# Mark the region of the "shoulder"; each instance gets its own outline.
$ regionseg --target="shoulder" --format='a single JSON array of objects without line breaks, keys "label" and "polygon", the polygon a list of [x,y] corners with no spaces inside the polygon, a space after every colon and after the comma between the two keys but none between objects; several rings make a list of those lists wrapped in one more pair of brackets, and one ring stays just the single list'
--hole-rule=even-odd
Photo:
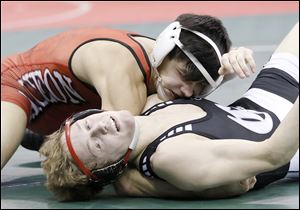
[{"label": "shoulder", "polygon": [[[94,41],[84,45],[77,49],[72,58],[71,62],[71,66],[73,70],[76,75],[82,75],[88,80],[98,80],[99,77],[104,78],[108,75],[111,76],[121,77],[127,75],[131,77],[140,72],[133,69],[139,69],[139,67],[135,57],[131,52],[131,51],[122,45],[116,42],[108,41]],[[86,75],[90,75],[88,79]]]},{"label": "shoulder", "polygon": [[144,112],[150,108],[151,107],[155,105],[156,104],[163,102],[163,100],[159,99],[157,94],[153,94],[149,96],[148,95],[147,100],[145,106],[143,110],[143,112]]}]

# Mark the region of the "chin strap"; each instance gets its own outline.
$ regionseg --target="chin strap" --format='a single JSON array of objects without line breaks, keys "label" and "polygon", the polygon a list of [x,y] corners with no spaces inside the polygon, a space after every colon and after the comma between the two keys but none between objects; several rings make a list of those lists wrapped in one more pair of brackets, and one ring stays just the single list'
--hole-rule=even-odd
[{"label": "chin strap", "polygon": [[130,144],[127,152],[126,153],[124,159],[126,165],[129,159],[129,157],[133,149],[134,150],[136,148],[138,140],[139,140],[140,130],[139,125],[136,119],[135,120],[135,127],[133,138]]},{"label": "chin strap", "polygon": [[162,85],[162,79],[159,74],[158,70],[155,68],[153,68],[153,71],[155,75],[155,85],[157,94],[160,99],[164,101],[169,100],[171,99],[166,95],[166,94]]}]

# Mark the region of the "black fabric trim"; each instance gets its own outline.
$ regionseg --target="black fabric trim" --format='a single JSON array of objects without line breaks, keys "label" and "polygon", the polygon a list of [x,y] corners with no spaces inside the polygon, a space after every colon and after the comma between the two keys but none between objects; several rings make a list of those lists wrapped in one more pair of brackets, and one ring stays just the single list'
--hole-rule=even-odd
[{"label": "black fabric trim", "polygon": [[[252,84],[250,88],[258,88],[272,93],[284,98],[292,103],[294,103],[297,97],[295,98],[299,93],[299,84],[292,76],[285,72],[279,69],[275,68],[266,68],[268,69],[263,69],[258,75],[254,82]],[[276,82],[273,81],[275,80]]]},{"label": "black fabric trim", "polygon": [[[142,37],[147,38],[153,40],[155,39],[149,37],[135,34],[127,34],[129,38],[139,45],[143,53],[147,63],[149,70],[149,80],[151,77],[151,68],[152,66],[149,58],[148,55],[143,47],[139,42],[132,38],[135,37]],[[144,76],[145,80],[145,84],[149,85],[148,84],[145,68],[144,70],[144,67],[142,72]],[[139,66],[142,66],[142,64],[141,64],[139,59],[138,58]]]},{"label": "black fabric trim", "polygon": [[253,189],[251,190],[255,190],[263,188],[271,183],[283,178],[287,175],[289,169],[290,163],[289,161],[289,163],[281,167],[271,171],[262,173],[257,175],[256,177],[257,181],[255,184]]},{"label": "black fabric trim", "polygon": [[[194,124],[204,121],[209,120],[212,116],[212,114],[210,110],[205,108],[207,107],[203,103],[201,107],[206,113],[206,116],[203,117],[199,119],[196,119],[184,122],[171,127],[164,132],[147,146],[145,150],[143,152],[140,158],[139,165],[139,169],[142,174],[144,174],[142,169],[143,163],[145,157],[149,157],[146,160],[147,170],[151,175],[152,176],[161,180],[163,180],[163,179],[156,175],[154,171],[152,170],[150,162],[150,159],[153,154],[156,150],[159,144],[168,139],[183,134],[192,133],[197,135],[197,131],[196,133],[193,128]],[[179,104],[191,104],[197,106],[197,101],[195,100],[188,100],[188,103],[187,103],[187,99],[177,99],[172,101],[175,102],[170,104],[165,104],[165,106],[155,106],[155,107],[149,114],[153,112],[163,108],[167,106],[177,105]],[[168,133],[173,130],[174,132],[177,128],[181,127],[184,128],[185,126],[191,124],[192,128],[193,129],[187,131],[183,129],[182,131],[175,133],[171,136],[167,136]],[[216,137],[206,133],[201,133],[202,136],[213,139]],[[159,140],[165,136],[167,137],[163,140]],[[166,102],[163,102],[159,104],[162,104]],[[207,100],[203,99],[204,100],[207,102]]]}]

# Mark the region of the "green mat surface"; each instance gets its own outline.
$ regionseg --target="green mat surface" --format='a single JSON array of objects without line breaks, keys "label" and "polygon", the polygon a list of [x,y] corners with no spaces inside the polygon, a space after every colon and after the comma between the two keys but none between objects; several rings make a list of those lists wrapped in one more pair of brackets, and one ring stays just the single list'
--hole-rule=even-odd
[{"label": "green mat surface", "polygon": [[23,208],[46,209],[50,208],[59,209],[115,209],[185,209],[255,209],[299,209],[299,181],[287,178],[272,184],[263,189],[255,191],[252,191],[246,194],[235,198],[214,200],[178,200],[168,199],[146,198],[137,198],[117,197],[112,186],[108,186],[93,200],[82,202],[59,202],[54,199],[53,195],[49,193],[43,185],[44,177],[41,175],[36,175],[14,180],[11,182],[1,186],[1,208]]}]

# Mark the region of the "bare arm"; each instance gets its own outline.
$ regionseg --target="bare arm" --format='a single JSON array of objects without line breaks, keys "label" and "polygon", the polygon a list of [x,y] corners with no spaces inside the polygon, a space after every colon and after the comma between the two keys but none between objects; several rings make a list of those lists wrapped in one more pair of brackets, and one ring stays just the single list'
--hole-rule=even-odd
[{"label": "bare arm", "polygon": [[286,36],[280,44],[275,51],[275,53],[287,52],[292,54],[296,56],[297,57],[299,57],[299,22],[297,22],[292,29]]},{"label": "bare arm", "polygon": [[[239,139],[211,141],[203,137],[201,138],[193,134],[187,134],[183,137],[178,136],[173,138],[160,144],[157,150],[152,157],[151,163],[156,174],[178,188],[188,191],[196,191],[198,192],[215,187],[232,183],[252,177],[260,173],[273,170],[287,163],[293,156],[296,152],[299,146],[299,101],[298,97],[292,109],[270,138],[262,142],[255,142]],[[185,141],[187,137],[190,141]]]},{"label": "bare arm", "polygon": [[102,109],[109,110],[128,110],[134,115],[139,115],[146,102],[147,94],[146,86],[144,83],[144,77],[134,57],[128,49],[116,43],[107,41],[90,42],[79,48],[77,52],[76,52],[72,61],[72,67],[74,72],[79,79],[93,86],[101,97],[102,103]]},{"label": "bare arm", "polygon": [[4,101],[1,101],[1,169],[3,168],[15,152],[19,145],[25,130],[27,122],[27,118],[26,114],[23,109],[22,109],[18,106],[12,103]]},{"label": "bare arm", "polygon": [[127,169],[117,181],[114,185],[116,192],[120,195],[124,196],[145,197],[188,197],[186,193],[183,193],[183,191],[171,185],[166,182],[156,179],[152,179],[146,178],[140,174],[140,172],[136,169]]},{"label": "bare arm", "polygon": [[184,191],[172,185],[167,182],[156,179],[152,179],[142,176],[138,170],[134,169],[129,169],[122,175],[114,185],[115,189],[118,194],[122,196],[145,197],[154,197],[177,198],[202,198],[211,199],[226,198],[240,195],[246,193],[249,189],[253,188],[256,181],[255,177],[252,177],[243,181],[220,186],[199,192],[188,191]]},{"label": "bare arm", "polygon": [[[102,99],[102,109],[109,110],[126,110],[130,111],[134,115],[139,115],[143,108],[146,101],[147,94],[146,87],[140,74],[139,66],[131,66],[131,61],[125,64],[113,67],[114,69],[110,68],[109,71],[106,71],[106,76],[101,75],[95,76],[93,83],[98,92]],[[136,71],[136,74],[132,73],[132,72]]]},{"label": "bare arm", "polygon": [[159,99],[157,94],[153,94],[149,96],[148,95],[147,100],[145,106],[143,109],[143,112],[147,111],[147,110],[156,104],[163,102],[160,98]]},{"label": "bare arm", "polygon": [[[210,141],[206,138],[198,139],[191,134],[185,134],[189,141],[176,137],[170,141],[163,142],[152,157],[153,168],[158,175],[179,188],[186,190],[202,191],[211,188],[255,176],[257,174],[275,169],[287,163],[293,157],[299,146],[299,99],[298,97],[292,109],[270,138],[262,142],[254,142],[243,140]],[[280,52],[289,53],[299,57],[299,26],[298,22],[283,40],[276,50],[276,53]]]}]

